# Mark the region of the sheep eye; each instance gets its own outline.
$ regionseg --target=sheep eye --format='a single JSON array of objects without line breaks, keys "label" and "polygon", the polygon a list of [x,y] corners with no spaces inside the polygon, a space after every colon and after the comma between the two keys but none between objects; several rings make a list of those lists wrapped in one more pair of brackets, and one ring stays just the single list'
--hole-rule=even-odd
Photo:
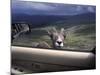
[{"label": "sheep eye", "polygon": [[50,37],[53,38],[53,35],[51,33]]},{"label": "sheep eye", "polygon": [[66,35],[62,35],[64,36],[65,39],[66,37]]}]

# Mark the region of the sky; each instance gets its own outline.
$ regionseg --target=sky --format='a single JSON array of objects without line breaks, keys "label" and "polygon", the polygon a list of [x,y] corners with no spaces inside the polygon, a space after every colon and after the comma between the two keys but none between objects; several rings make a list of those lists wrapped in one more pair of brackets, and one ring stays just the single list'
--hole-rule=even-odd
[{"label": "sky", "polygon": [[85,13],[95,13],[96,11],[96,7],[95,6],[87,5],[80,5],[66,4],[51,3],[36,2],[32,1],[27,2],[29,1],[25,2],[27,1],[13,0],[12,1],[12,5],[11,10],[12,8],[12,13],[22,14],[37,15],[75,15]]}]

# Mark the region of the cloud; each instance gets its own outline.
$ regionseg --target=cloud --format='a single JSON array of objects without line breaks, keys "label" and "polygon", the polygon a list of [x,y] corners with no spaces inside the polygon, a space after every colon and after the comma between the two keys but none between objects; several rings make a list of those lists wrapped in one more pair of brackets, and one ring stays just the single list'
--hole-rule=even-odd
[{"label": "cloud", "polygon": [[87,8],[89,12],[95,12],[95,9],[92,7],[90,6]]},{"label": "cloud", "polygon": [[27,1],[12,0],[14,1],[16,1],[12,3],[12,9],[14,10],[12,10],[15,14],[16,12],[19,13],[36,14],[43,14],[58,15],[75,15],[87,12],[95,12],[94,9],[96,7],[90,6],[86,6],[88,5],[83,6],[85,5],[80,5],[68,4],[64,4],[50,3],[37,2],[29,1],[25,2]]},{"label": "cloud", "polygon": [[48,11],[56,9],[56,7],[43,3],[31,3],[33,4],[29,3],[28,5],[32,8],[39,10]]},{"label": "cloud", "polygon": [[55,10],[56,8],[56,6],[52,6],[52,4],[45,3],[35,2],[30,2],[29,0],[29,2],[17,0],[13,0],[12,3],[13,1],[12,6],[12,7],[16,8],[17,6],[19,9],[21,8],[25,9],[23,8],[29,9],[33,9],[34,11],[34,9],[38,10],[45,11]]},{"label": "cloud", "polygon": [[83,9],[82,6],[76,6],[76,9],[77,11],[81,11]]}]

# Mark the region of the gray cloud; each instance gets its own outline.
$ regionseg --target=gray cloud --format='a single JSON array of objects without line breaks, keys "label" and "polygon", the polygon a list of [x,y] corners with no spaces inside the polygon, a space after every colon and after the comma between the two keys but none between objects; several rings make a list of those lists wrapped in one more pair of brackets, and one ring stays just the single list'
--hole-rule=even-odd
[{"label": "gray cloud", "polygon": [[12,12],[18,13],[16,12],[20,13],[35,14],[44,14],[59,15],[72,15],[88,12],[95,12],[95,7],[93,6],[79,5],[65,4],[50,3],[35,2],[30,2],[32,1],[27,2],[25,1],[13,0],[12,3],[12,10],[13,8]]}]

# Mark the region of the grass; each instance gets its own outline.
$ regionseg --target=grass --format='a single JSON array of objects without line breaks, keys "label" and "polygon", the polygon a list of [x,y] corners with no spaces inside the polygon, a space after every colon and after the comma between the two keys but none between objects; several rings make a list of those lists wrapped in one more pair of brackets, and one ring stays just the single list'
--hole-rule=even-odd
[{"label": "grass", "polygon": [[70,35],[66,37],[68,38],[65,39],[65,43],[66,47],[70,47],[71,48],[76,47],[80,49],[82,48],[87,49],[89,49],[94,46],[92,45],[95,45],[95,39],[90,38],[92,37],[89,38],[85,36],[77,36],[73,34]]}]

